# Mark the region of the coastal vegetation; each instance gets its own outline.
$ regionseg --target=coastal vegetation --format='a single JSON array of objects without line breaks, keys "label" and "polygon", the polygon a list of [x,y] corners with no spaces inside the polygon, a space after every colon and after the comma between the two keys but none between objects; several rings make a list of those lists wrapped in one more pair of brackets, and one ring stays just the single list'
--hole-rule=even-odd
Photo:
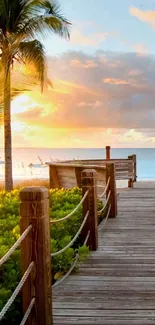
[{"label": "coastal vegetation", "polygon": [[1,74],[0,82],[2,90],[2,95],[3,99],[1,107],[1,121],[4,125],[4,138],[5,160],[5,188],[8,192],[13,189],[12,164],[12,147],[11,124],[11,94],[12,96],[11,88],[12,68],[15,64],[28,66],[36,73],[41,86],[41,91],[43,91],[44,82],[46,77],[46,69],[45,50],[41,38],[45,37],[45,35],[54,33],[61,37],[69,38],[69,30],[70,22],[61,14],[59,3],[55,0],[6,0],[0,2],[0,76]]},{"label": "coastal vegetation", "polygon": [[[20,231],[19,222],[20,218],[19,213],[19,207],[20,203],[19,198],[20,189],[14,189],[13,191],[7,192],[4,190],[0,191],[0,258],[2,258],[20,236]],[[49,215],[50,219],[59,219],[64,217],[72,211],[73,211],[80,201],[82,197],[82,191],[78,188],[74,188],[70,190],[62,189],[55,189],[49,190],[49,207],[50,205]],[[9,298],[19,282],[21,278],[20,265],[20,249],[16,249],[16,250],[8,261],[1,266],[0,273],[0,310],[1,310]],[[82,222],[82,207],[80,207],[71,218],[66,221],[60,222],[51,226],[50,230],[51,246],[51,253],[61,249],[68,244],[77,232]],[[52,283],[54,284],[56,280],[59,280],[69,269],[73,263],[77,252],[79,255],[79,264],[89,256],[89,250],[87,246],[83,245],[85,239],[79,236],[74,245],[63,253],[52,258]],[[21,295],[19,295],[2,322],[3,325],[12,324],[18,324],[22,317]],[[98,209],[102,208],[102,202],[98,200]]]},{"label": "coastal vegetation", "polygon": [[[20,236],[19,219],[20,221],[19,212],[19,190],[15,189],[9,193],[5,191],[0,191],[0,258],[4,256],[5,254]],[[62,218],[72,211],[80,201],[82,197],[81,189],[77,188],[74,188],[70,190],[60,189],[62,190],[49,190],[49,199],[50,209],[49,213],[50,219],[57,219]],[[8,261],[1,267],[0,274],[0,310],[1,310],[20,280],[21,276],[20,271],[20,249],[17,249]],[[77,210],[77,211],[71,218],[66,221],[61,222],[51,226],[50,232],[51,242],[51,253],[61,249],[70,242],[77,232],[82,222],[82,207]],[[52,281],[53,283],[65,274],[73,263],[76,253],[78,252],[80,257],[79,262],[83,261],[89,254],[89,249],[83,245],[84,240],[80,235],[73,247],[69,248],[63,253],[52,258]],[[21,307],[21,300],[19,296],[7,314],[6,318],[3,320],[3,324],[17,324],[21,319],[22,314]]]}]

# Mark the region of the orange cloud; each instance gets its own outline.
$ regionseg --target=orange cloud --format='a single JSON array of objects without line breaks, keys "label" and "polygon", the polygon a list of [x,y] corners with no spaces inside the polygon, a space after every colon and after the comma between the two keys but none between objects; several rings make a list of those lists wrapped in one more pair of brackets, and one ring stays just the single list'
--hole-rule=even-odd
[{"label": "orange cloud", "polygon": [[[149,146],[154,146],[155,142],[155,133],[154,129],[155,121],[154,105],[155,101],[155,94],[154,90],[155,78],[153,71],[155,70],[155,61],[152,55],[141,56],[139,57],[134,53],[97,52],[95,56],[73,51],[56,58],[49,58],[48,63],[49,78],[53,79],[54,89],[47,88],[42,95],[39,88],[27,93],[23,96],[19,97],[13,102],[12,109],[13,145],[18,146],[49,147],[101,147],[107,144],[118,146],[146,146],[149,142]],[[135,129],[149,128],[146,132]],[[0,145],[2,142],[2,137],[0,133]],[[114,128],[119,128],[119,131],[115,132]],[[95,64],[95,68],[91,67]]]},{"label": "orange cloud", "polygon": [[[36,106],[30,105],[32,107],[25,112],[17,111],[13,116],[15,122],[20,122],[25,123],[33,129],[37,126],[42,129],[65,128],[86,128],[90,127],[99,128],[133,128],[154,127],[155,120],[154,109],[155,96],[154,89],[155,78],[152,72],[155,68],[154,58],[148,55],[139,57],[134,53],[113,53],[105,51],[95,55],[88,55],[81,52],[70,52],[65,54],[58,58],[53,59],[48,71],[58,78],[53,79],[54,89],[46,89],[43,95],[36,91],[31,92],[29,95],[36,104]],[[81,69],[76,67],[80,63],[82,66],[86,64],[95,64],[96,68]],[[114,70],[113,63],[117,63]],[[103,54],[105,61],[101,60]],[[141,70],[141,74],[136,72]]]},{"label": "orange cloud", "polygon": [[104,78],[103,80],[105,84],[121,85],[127,85],[130,83],[128,81],[114,78]]},{"label": "orange cloud", "polygon": [[[65,92],[68,93],[77,93],[77,90],[81,90],[79,91],[83,92],[88,95],[89,94],[91,94],[93,96],[101,96],[102,98],[103,94],[102,93],[98,91],[93,88],[88,87],[85,85],[81,83],[80,85],[80,83],[68,82],[67,80],[63,80],[57,79],[56,81],[55,79],[54,86],[55,86],[53,90],[51,91],[56,92],[57,92],[57,86],[60,90],[62,85],[63,86],[64,86],[66,90],[68,89],[68,91]],[[61,90],[60,91],[61,93]],[[63,91],[62,92],[63,94]]]},{"label": "orange cloud", "polygon": [[130,13],[131,15],[136,17],[137,19],[141,21],[149,24],[154,28],[155,28],[155,11],[151,10],[144,11],[135,7],[130,7]]}]

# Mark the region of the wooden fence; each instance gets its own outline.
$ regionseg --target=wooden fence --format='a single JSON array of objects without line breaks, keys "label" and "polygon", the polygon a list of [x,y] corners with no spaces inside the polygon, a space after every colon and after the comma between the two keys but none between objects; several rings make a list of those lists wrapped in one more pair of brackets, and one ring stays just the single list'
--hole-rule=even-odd
[{"label": "wooden fence", "polygon": [[50,188],[60,188],[62,187],[67,188],[71,188],[75,186],[81,187],[81,177],[80,177],[82,170],[88,168],[92,168],[96,170],[98,174],[98,182],[103,182],[106,178],[106,171],[109,164],[113,163],[115,166],[115,176],[116,180],[128,180],[128,187],[132,187],[137,178],[136,173],[136,156],[132,155],[125,159],[112,159],[108,160],[106,159],[80,160],[74,160],[58,162],[52,162],[48,163],[49,167]]},{"label": "wooden fence", "polygon": [[[20,215],[21,217],[20,222],[21,236],[14,245],[0,261],[0,266],[6,262],[16,248],[20,245],[21,249],[21,266],[23,277],[12,296],[0,312],[0,321],[4,317],[20,290],[22,290],[23,304],[23,310],[24,316],[21,324],[32,325],[52,325],[52,294],[51,271],[51,257],[58,255],[73,245],[78,236],[82,233],[84,240],[84,244],[89,246],[90,250],[97,250],[98,246],[98,230],[104,227],[109,217],[116,217],[117,211],[117,200],[115,178],[115,168],[114,164],[109,164],[106,168],[99,167],[101,172],[100,178],[96,170],[90,168],[82,170],[81,177],[82,197],[81,201],[76,208],[68,215],[61,219],[49,221],[49,208],[48,189],[39,187],[27,187],[20,192]],[[70,218],[82,204],[83,208],[83,220],[79,230],[76,235],[67,246],[57,252],[51,254],[50,249],[50,224],[56,223]],[[104,205],[100,211],[97,210],[97,198],[103,199]],[[104,210],[106,212],[106,216],[98,227],[98,218]],[[78,255],[76,255],[74,264],[64,277],[65,278],[70,274],[78,260]],[[59,284],[64,279],[60,279],[54,286]]]},{"label": "wooden fence", "polygon": [[51,188],[62,188],[60,187],[69,188],[75,186],[81,187],[80,181],[81,181],[80,175],[83,169],[88,168],[93,168],[101,175],[101,168],[105,169],[106,165],[110,163],[114,163],[115,167],[116,180],[128,180],[128,187],[132,188],[134,183],[137,179],[137,168],[136,155],[131,155],[127,158],[117,159],[110,159],[110,146],[106,146],[106,159],[95,159],[73,160],[69,160],[57,162],[52,162],[46,163],[49,165],[50,185]]}]

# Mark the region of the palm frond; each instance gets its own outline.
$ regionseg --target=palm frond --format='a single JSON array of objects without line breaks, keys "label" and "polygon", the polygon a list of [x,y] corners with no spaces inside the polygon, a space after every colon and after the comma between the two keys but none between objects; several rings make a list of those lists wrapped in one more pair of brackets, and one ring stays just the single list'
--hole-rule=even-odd
[{"label": "palm frond", "polygon": [[34,41],[25,42],[21,42],[19,47],[19,51],[18,56],[20,61],[21,58],[25,64],[33,63],[37,72],[39,81],[40,81],[42,90],[43,90],[44,79],[45,69],[45,55],[44,48],[41,42],[37,40],[32,40]]},{"label": "palm frond", "polygon": [[[20,33],[27,36],[32,38],[36,37],[37,32],[38,33],[44,36],[45,33],[50,33],[52,32],[58,35],[67,39],[69,39],[70,35],[69,29],[71,24],[61,13],[60,7],[59,3],[55,0],[30,0],[28,5],[26,6],[25,7],[25,19],[20,20]],[[29,18],[28,20],[26,19],[27,15],[27,10],[29,14],[28,16]]]}]

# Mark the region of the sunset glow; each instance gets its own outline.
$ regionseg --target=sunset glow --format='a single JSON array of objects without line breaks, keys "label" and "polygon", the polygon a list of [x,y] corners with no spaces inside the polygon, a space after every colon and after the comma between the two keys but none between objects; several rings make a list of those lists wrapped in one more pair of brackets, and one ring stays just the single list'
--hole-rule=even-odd
[{"label": "sunset glow", "polygon": [[[155,30],[154,26],[155,8],[155,2],[148,0],[147,4],[142,0],[140,6],[136,0],[131,3],[127,0],[118,0],[117,5],[112,1],[98,0],[98,7],[93,1],[89,2],[89,14],[86,16],[88,1],[74,0],[74,7],[71,6],[67,0],[61,0],[67,14],[68,19],[72,21],[71,41],[62,40],[54,36],[44,42],[47,55],[47,72],[49,80],[53,82],[53,87],[46,83],[43,94],[40,91],[40,86],[32,82],[33,86],[27,91],[12,100],[12,116],[13,142],[14,146],[79,147],[104,147],[107,143],[115,147],[143,147],[155,145],[155,133],[154,129],[155,121],[155,96],[154,87],[155,83],[154,74],[155,62],[153,42]],[[23,75],[19,78],[21,71],[17,67],[14,73],[13,80],[15,84],[20,81],[21,88],[28,88],[28,82],[31,78],[31,71],[27,70],[28,81]],[[4,141],[0,137],[0,147]],[[82,15],[80,6],[84,6]]]}]

